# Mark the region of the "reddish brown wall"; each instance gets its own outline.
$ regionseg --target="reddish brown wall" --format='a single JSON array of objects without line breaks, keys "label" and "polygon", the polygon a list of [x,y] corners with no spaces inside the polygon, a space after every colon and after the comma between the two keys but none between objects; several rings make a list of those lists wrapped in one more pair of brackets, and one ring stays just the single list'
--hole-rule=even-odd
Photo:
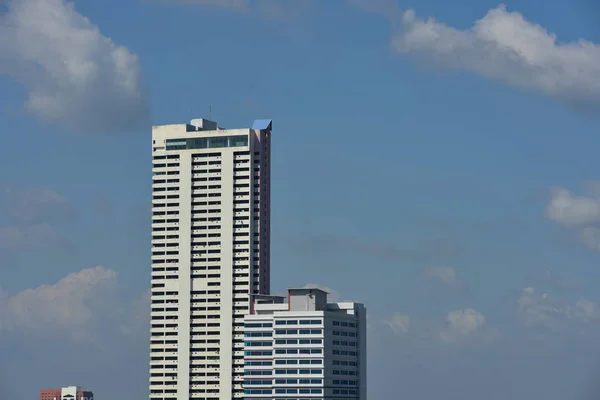
[{"label": "reddish brown wall", "polygon": [[60,400],[61,396],[61,389],[42,389],[44,390],[40,390],[40,393],[39,400],[53,400],[55,399]]}]

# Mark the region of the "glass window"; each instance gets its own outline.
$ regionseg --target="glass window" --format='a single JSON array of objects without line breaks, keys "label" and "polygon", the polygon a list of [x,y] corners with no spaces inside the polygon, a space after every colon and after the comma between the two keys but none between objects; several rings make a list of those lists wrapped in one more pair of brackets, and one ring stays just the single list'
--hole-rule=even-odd
[{"label": "glass window", "polygon": [[166,142],[166,150],[177,150],[186,149],[186,140],[178,139],[167,139]]},{"label": "glass window", "polygon": [[[233,147],[246,146],[248,145],[248,137],[245,135],[238,135],[234,136],[224,136],[203,138],[173,139],[166,139],[166,150],[202,149],[211,148]],[[201,154],[195,156],[202,157],[205,155]]]},{"label": "glass window", "polygon": [[238,136],[232,136],[228,137],[229,141],[229,147],[233,147],[246,146],[248,145],[248,137],[245,135],[242,135]]},{"label": "glass window", "polygon": [[208,147],[207,144],[207,139],[205,138],[190,138],[192,139],[187,139],[187,149],[203,149]]},{"label": "glass window", "polygon": [[209,138],[208,139],[208,147],[211,148],[227,147],[228,139],[227,137],[211,137]]}]

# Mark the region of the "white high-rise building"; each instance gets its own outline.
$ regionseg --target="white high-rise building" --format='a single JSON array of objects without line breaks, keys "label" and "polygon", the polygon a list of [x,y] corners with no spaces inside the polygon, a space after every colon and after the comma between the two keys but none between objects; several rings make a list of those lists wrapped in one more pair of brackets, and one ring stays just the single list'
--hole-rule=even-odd
[{"label": "white high-rise building", "polygon": [[245,317],[245,362],[244,395],[246,399],[268,400],[366,400],[367,386],[366,308],[362,304],[351,302],[327,303],[327,292],[317,289],[289,289],[287,298],[278,296],[254,296],[251,313]]},{"label": "white high-rise building", "polygon": [[213,121],[197,119],[188,124],[154,126],[152,130],[153,179],[152,190],[152,243],[150,400],[229,400],[243,397],[244,318],[250,311],[252,294],[269,294],[270,222],[270,140],[272,125],[271,120],[257,120],[249,129],[221,129]]}]

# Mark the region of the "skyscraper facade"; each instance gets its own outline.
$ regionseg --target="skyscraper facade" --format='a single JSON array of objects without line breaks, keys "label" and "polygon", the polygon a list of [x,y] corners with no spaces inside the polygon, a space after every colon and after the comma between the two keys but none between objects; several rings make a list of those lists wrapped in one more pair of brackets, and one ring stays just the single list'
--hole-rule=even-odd
[{"label": "skyscraper facade", "polygon": [[244,345],[244,318],[250,311],[252,296],[270,293],[270,140],[272,125],[271,120],[257,120],[250,129],[221,129],[214,120],[196,119],[187,124],[154,126],[152,130],[153,181],[152,186],[152,242],[150,399],[155,400],[229,400],[243,397]]}]

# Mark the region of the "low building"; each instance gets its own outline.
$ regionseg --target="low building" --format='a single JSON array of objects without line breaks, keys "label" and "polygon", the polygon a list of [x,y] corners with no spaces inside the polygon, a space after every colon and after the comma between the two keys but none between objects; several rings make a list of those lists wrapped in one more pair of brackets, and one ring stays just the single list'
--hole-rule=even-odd
[{"label": "low building", "polygon": [[69,386],[58,389],[44,389],[40,390],[40,395],[39,400],[93,400],[93,393],[90,391],[78,386]]},{"label": "low building", "polygon": [[361,304],[353,302],[328,303],[327,292],[317,289],[288,289],[288,297],[259,295],[253,297],[251,313],[244,318],[244,398],[249,399],[284,399],[289,400],[334,398],[339,399],[366,400],[367,377],[366,364],[366,308]]}]

